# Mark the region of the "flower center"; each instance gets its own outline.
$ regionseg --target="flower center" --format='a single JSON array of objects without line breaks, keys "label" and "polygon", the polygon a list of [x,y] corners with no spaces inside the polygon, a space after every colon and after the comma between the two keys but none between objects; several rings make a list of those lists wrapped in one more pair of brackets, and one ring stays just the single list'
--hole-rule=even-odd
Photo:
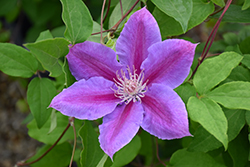
[{"label": "flower center", "polygon": [[144,76],[143,69],[138,76],[136,73],[137,70],[133,66],[133,72],[132,74],[129,67],[127,67],[127,69],[129,77],[127,78],[125,73],[122,69],[121,72],[121,78],[117,70],[116,75],[117,79],[118,80],[114,79],[117,90],[111,89],[114,91],[114,95],[119,98],[122,99],[121,102],[125,102],[125,104],[127,104],[131,101],[133,100],[133,102],[140,101],[141,103],[141,98],[145,96],[144,94],[147,90],[147,85],[146,87],[147,81],[144,84],[143,82]]}]

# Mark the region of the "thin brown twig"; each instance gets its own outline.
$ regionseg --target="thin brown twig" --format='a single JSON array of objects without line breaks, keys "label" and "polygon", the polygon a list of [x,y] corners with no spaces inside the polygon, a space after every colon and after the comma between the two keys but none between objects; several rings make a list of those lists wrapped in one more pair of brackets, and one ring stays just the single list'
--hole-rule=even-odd
[{"label": "thin brown twig", "polygon": [[207,55],[209,50],[210,49],[215,37],[220,24],[225,13],[229,7],[232,2],[232,0],[228,0],[222,13],[217,21],[208,38],[208,40],[207,40],[201,55],[201,59],[198,63],[191,76],[189,79],[189,80],[193,77],[201,63],[203,62]]},{"label": "thin brown twig", "polygon": [[166,166],[166,164],[160,159],[159,154],[158,144],[158,140],[155,136],[156,148],[156,155],[158,160],[162,165]]},{"label": "thin brown twig", "polygon": [[[102,32],[106,32],[115,31],[113,29],[109,29],[109,30],[102,31]],[[97,33],[93,33],[90,35],[97,35],[102,33],[100,32],[95,32]]]},{"label": "thin brown twig", "polygon": [[137,0],[135,3],[123,16],[111,29],[114,29],[116,31],[120,24],[129,14],[134,8],[140,0]]},{"label": "thin brown twig", "polygon": [[71,122],[71,126],[73,127],[74,135],[74,146],[73,147],[71,159],[69,167],[71,167],[73,162],[75,152],[76,146],[76,141],[77,143],[76,139],[77,141],[76,136],[76,131],[74,123],[74,118]]},{"label": "thin brown twig", "polygon": [[212,16],[218,13],[224,9],[226,7],[223,7],[218,10],[209,15],[210,16]]},{"label": "thin brown twig", "polygon": [[103,44],[103,38],[102,40],[103,36],[103,17],[104,11],[106,0],[103,0],[103,2],[101,14],[101,32],[100,43]]},{"label": "thin brown twig", "polygon": [[105,21],[108,15],[110,9],[111,1],[112,0],[109,0],[106,13],[104,17],[103,22]]},{"label": "thin brown twig", "polygon": [[123,9],[121,0],[119,0],[120,2],[121,15],[123,18]]},{"label": "thin brown twig", "polygon": [[61,139],[69,128],[70,127],[70,123],[69,122],[67,126],[61,135],[57,140],[45,153],[35,160],[27,163],[25,163],[21,161],[22,162],[18,162],[17,161],[16,166],[26,166],[34,163],[40,160],[41,159],[51,151]]},{"label": "thin brown twig", "polygon": [[92,33],[91,35],[103,34],[101,33],[105,32],[112,32],[111,35],[112,37],[112,35],[117,29],[120,24],[128,15],[134,8],[140,0],[137,0],[133,6],[132,6],[128,12],[125,12],[127,13],[123,15],[123,16],[111,29],[99,32]]}]

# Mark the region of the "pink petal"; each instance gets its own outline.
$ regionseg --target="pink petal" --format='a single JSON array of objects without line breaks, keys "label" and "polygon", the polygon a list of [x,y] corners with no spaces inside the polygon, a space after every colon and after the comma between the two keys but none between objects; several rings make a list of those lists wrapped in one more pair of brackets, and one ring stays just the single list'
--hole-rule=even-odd
[{"label": "pink petal", "polygon": [[168,140],[172,139],[181,138],[185,136],[190,136],[189,129],[187,112],[184,104],[180,97],[170,88],[164,85],[158,84],[153,84],[146,93],[144,98],[142,98],[142,104],[144,108],[145,112],[143,121],[141,127],[152,135],[156,136],[161,139],[168,139]]},{"label": "pink petal", "polygon": [[127,105],[123,104],[118,106],[117,107],[111,114],[107,115],[103,118],[103,124],[99,126],[100,132],[99,140],[100,142],[101,147],[104,151],[107,154],[112,158],[115,152],[116,152],[129,143],[136,134],[140,127],[141,121],[142,123],[143,113],[143,109],[140,103],[138,102],[132,103],[134,102],[131,102]]},{"label": "pink petal", "polygon": [[51,103],[49,107],[51,107],[59,111],[63,114],[68,116],[75,117],[79,119],[83,119],[94,120],[104,116],[112,112],[115,108],[120,100],[114,96],[114,92],[110,88],[114,86],[114,83],[101,77],[93,77],[86,81],[83,79],[73,84],[69,88],[65,89],[54,98]]},{"label": "pink petal", "polygon": [[70,70],[77,80],[84,79],[89,79],[90,77],[97,76],[101,76],[109,80],[113,81],[113,78],[117,77],[116,76],[116,71],[121,69],[122,66],[118,62],[116,58],[116,53],[111,49],[101,44],[89,41],[85,41],[84,43],[79,43],[73,46],[70,50],[67,56],[68,61]]},{"label": "pink petal", "polygon": [[147,59],[142,63],[141,69],[145,69],[145,81],[149,80],[148,81],[148,85],[155,83],[165,84],[174,89],[180,85],[185,79],[188,75],[192,64],[197,44],[193,44],[187,41],[178,39],[169,39],[162,42],[152,45],[149,49],[149,55]]},{"label": "pink petal", "polygon": [[140,72],[140,67],[141,63],[145,60],[148,55],[148,48],[153,44],[161,41],[161,37],[160,32],[158,25],[156,21],[149,11],[145,8],[142,8],[142,9],[134,13],[127,22],[124,27],[117,41],[116,48],[117,53],[119,57],[120,62],[125,65],[129,65],[129,66],[132,70],[134,65],[136,69]]}]

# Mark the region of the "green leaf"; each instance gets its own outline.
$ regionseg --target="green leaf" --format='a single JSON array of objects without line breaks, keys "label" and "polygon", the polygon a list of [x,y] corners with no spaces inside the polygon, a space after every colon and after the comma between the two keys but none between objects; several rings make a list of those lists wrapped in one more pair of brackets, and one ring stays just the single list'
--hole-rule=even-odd
[{"label": "green leaf", "polygon": [[170,160],[170,164],[175,167],[227,167],[215,161],[210,155],[200,152],[189,152],[184,149],[183,149],[175,152],[172,156]]},{"label": "green leaf", "polygon": [[234,68],[239,64],[243,57],[237,53],[233,52],[225,52],[220,55],[219,56],[207,59],[200,65],[194,77],[193,82],[197,90],[201,95],[205,93],[211,89],[222,81],[228,77],[232,70]]},{"label": "green leaf", "polygon": [[0,63],[0,70],[8,75],[13,76],[28,78],[35,74],[38,67],[38,63],[35,57],[29,52],[23,48],[13,44],[7,43],[0,43],[0,51],[1,49],[0,55],[0,59],[2,63]]},{"label": "green leaf", "polygon": [[57,121],[56,110],[54,109],[52,109],[51,116],[51,121],[50,128],[48,133],[51,133],[57,126]]},{"label": "green leaf", "polygon": [[[50,144],[51,145],[55,143],[55,142],[59,137],[68,125],[69,121],[68,117],[63,115],[59,112],[57,112],[56,115],[57,120],[56,121],[57,126],[56,127],[51,133],[50,131],[51,123],[51,119],[50,119],[46,122],[42,128],[38,129],[37,125],[35,120],[31,121],[27,126],[27,127],[29,130],[28,132],[29,136],[37,140],[46,144]],[[58,143],[59,144],[60,144],[68,140],[72,140],[74,137],[73,128],[70,127]],[[82,124],[82,121],[75,119],[74,123],[77,131],[78,130],[79,130]]]},{"label": "green leaf", "polygon": [[196,122],[200,123],[204,128],[216,138],[224,145],[225,149],[227,149],[228,143],[228,138],[227,134],[228,124],[227,120],[220,106],[212,100],[211,100],[207,98],[203,98],[199,99],[193,96],[189,98],[187,105],[188,112],[191,119]]},{"label": "green leaf", "polygon": [[39,36],[36,41],[37,42],[44,40],[53,38],[53,37],[49,30],[47,30],[42,32],[41,32]]},{"label": "green leaf", "polygon": [[212,0],[212,2],[221,7],[224,7],[225,5],[225,4],[224,0]]},{"label": "green leaf", "polygon": [[[223,17],[222,21],[226,22],[243,23],[249,23],[250,21],[250,16],[249,18],[250,13],[250,9],[245,9],[247,10],[242,11],[241,6],[236,5],[232,4],[231,4],[228,9],[224,16]],[[222,11],[218,13],[215,15],[211,17],[213,18],[219,18],[222,13]]]},{"label": "green leaf", "polygon": [[205,129],[201,126],[199,126],[196,131],[194,135],[193,140],[190,144],[188,148],[188,151],[194,151],[207,152],[218,148],[222,146],[221,142],[220,142],[211,134]]},{"label": "green leaf", "polygon": [[248,135],[247,133],[243,133],[244,131],[240,133],[233,141],[229,143],[228,151],[233,160],[234,167],[245,167],[247,162],[248,162],[249,146]]},{"label": "green leaf", "polygon": [[[109,21],[109,28],[112,28],[122,17],[121,12],[120,3],[117,3],[115,7],[110,16]],[[125,1],[120,1],[122,2],[123,14],[124,14],[135,4],[136,0],[127,0]],[[119,30],[123,24],[124,24],[125,20],[123,20],[118,28]],[[139,4],[137,4],[134,9],[134,10],[139,7]]]},{"label": "green leaf", "polygon": [[[183,34],[184,32],[179,22],[178,22],[173,18],[169,16],[160,10],[159,8],[155,7],[154,12],[153,10],[153,15],[158,23],[158,24],[160,28],[162,37],[164,38],[168,36],[173,36]],[[204,21],[214,10],[214,6],[212,2],[205,3],[200,0],[193,0],[193,7],[191,16],[189,21],[187,30],[188,30],[198,25]]]},{"label": "green leaf", "polygon": [[85,121],[84,125],[79,131],[79,136],[81,137],[83,145],[83,150],[81,153],[81,161],[80,159],[81,166],[88,167],[96,167],[100,161],[101,161],[105,154],[100,147],[99,141],[98,140],[98,136],[93,127],[89,121]]},{"label": "green leaf", "polygon": [[183,32],[186,32],[188,28],[188,23],[190,19],[193,9],[193,1],[191,0],[152,0],[153,3],[163,12],[169,16],[173,18],[178,22],[179,22],[182,28]]},{"label": "green leaf", "polygon": [[[86,40],[91,41],[95,42],[100,43],[100,41],[101,35],[99,34],[95,35],[92,35]],[[100,32],[101,28],[100,24],[98,24],[98,23],[94,21],[93,24],[93,29],[92,33]],[[108,34],[105,32],[103,33],[103,37]],[[105,30],[104,28],[103,31]]]},{"label": "green leaf", "polygon": [[242,64],[244,64],[249,70],[250,68],[250,54],[245,54],[242,61],[241,60]]},{"label": "green leaf", "polygon": [[51,30],[51,35],[52,33],[53,37],[64,37],[64,34],[66,27],[67,26],[64,25],[57,27]]},{"label": "green leaf", "polygon": [[47,78],[37,78],[39,77],[35,78],[29,83],[27,93],[27,100],[30,107],[31,112],[33,115],[36,121],[38,128],[41,128],[45,123],[47,121],[51,114],[52,109],[48,107],[52,99],[57,93],[57,92],[54,85],[51,80],[50,80]]},{"label": "green leaf", "polygon": [[93,25],[93,21],[89,11],[85,4],[80,0],[61,0],[61,1],[63,8],[62,18],[66,26],[66,30],[64,34],[67,39],[71,41],[72,44],[84,42],[90,35],[92,33]]},{"label": "green leaf", "polygon": [[97,167],[103,167],[108,157],[107,153],[106,155],[105,153],[100,161],[97,165]]},{"label": "green leaf", "polygon": [[250,0],[245,0],[245,1],[242,7],[242,10],[245,10],[249,8],[250,6]]},{"label": "green leaf", "polygon": [[244,39],[239,45],[240,49],[243,54],[250,54],[250,47],[249,49],[250,41],[250,37],[248,37]]},{"label": "green leaf", "polygon": [[196,91],[194,87],[195,86],[193,86],[188,83],[185,83],[174,89],[176,92],[181,98],[185,104],[186,104],[189,98],[189,97],[194,96],[196,95]]},{"label": "green leaf", "polygon": [[[191,142],[189,147],[188,150],[191,151],[196,151],[207,152],[218,148],[222,146],[222,144],[213,136],[207,132],[201,125],[196,131],[194,135],[193,141]],[[228,122],[228,130],[227,135],[228,133],[228,138],[229,142],[233,140],[240,132],[243,127],[244,127],[245,123],[245,110],[238,110],[223,109],[227,118]]]},{"label": "green leaf", "polygon": [[35,43],[29,43],[24,45],[37,57],[37,59],[40,61],[44,68],[50,72],[50,76],[55,77],[60,76],[58,75],[62,74],[62,67],[58,62],[60,57],[66,56],[69,50],[68,48],[69,42],[63,38],[57,38],[53,39],[49,39],[40,41]]},{"label": "green leaf", "polygon": [[224,52],[231,52],[232,51],[237,53],[241,55],[242,55],[242,53],[240,49],[238,44],[234,45],[230,45],[225,48]]},{"label": "green leaf", "polygon": [[136,135],[129,144],[128,144],[116,153],[115,153],[114,157],[114,161],[111,167],[119,167],[124,166],[130,162],[135,158],[139,151],[141,147],[141,142],[140,137]]},{"label": "green leaf", "polygon": [[232,82],[230,82],[222,85],[210,92],[206,95],[210,98],[224,106],[231,109],[245,109],[250,110],[250,82],[236,81]]},{"label": "green leaf", "polygon": [[225,109],[223,109],[227,118],[228,122],[228,137],[229,141],[232,141],[240,132],[244,126],[245,124],[245,115],[246,111],[244,110],[237,109],[233,110],[224,108]]},{"label": "green leaf", "polygon": [[[56,167],[54,166],[61,167],[66,166],[69,164],[71,156],[72,150],[71,145],[67,142],[64,143],[59,145],[57,145],[45,156],[42,159],[31,165],[33,167]],[[37,159],[51,147],[51,145],[46,145],[39,149],[35,156],[34,156],[27,161],[30,162]]]},{"label": "green leaf", "polygon": [[227,82],[236,81],[250,81],[250,71],[247,69],[241,66],[236,66],[238,67],[234,68],[229,76],[225,81],[224,79],[225,83]]}]

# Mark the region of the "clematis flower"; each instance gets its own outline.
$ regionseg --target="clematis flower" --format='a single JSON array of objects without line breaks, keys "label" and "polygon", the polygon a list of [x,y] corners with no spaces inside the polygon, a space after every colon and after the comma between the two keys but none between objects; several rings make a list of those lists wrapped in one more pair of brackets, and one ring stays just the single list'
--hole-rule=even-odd
[{"label": "clematis flower", "polygon": [[[161,139],[172,139],[181,138],[185,136],[190,136],[187,113],[185,105],[181,99],[173,89],[179,86],[185,79],[188,76],[193,59],[196,45],[184,40],[172,39],[161,41],[161,37],[158,25],[154,18],[146,8],[142,9],[134,13],[126,23],[117,41],[116,48],[116,53],[113,50],[101,44],[88,41],[74,45],[69,51],[67,57],[69,64],[70,70],[74,76],[78,81],[68,88],[64,90],[53,99],[50,106],[65,115],[81,119],[94,120],[103,117],[103,122],[99,127],[100,133],[99,140],[101,148],[112,158],[115,153],[131,141],[138,131],[140,127],[151,134]],[[119,63],[116,58],[117,54],[119,58]]]}]

